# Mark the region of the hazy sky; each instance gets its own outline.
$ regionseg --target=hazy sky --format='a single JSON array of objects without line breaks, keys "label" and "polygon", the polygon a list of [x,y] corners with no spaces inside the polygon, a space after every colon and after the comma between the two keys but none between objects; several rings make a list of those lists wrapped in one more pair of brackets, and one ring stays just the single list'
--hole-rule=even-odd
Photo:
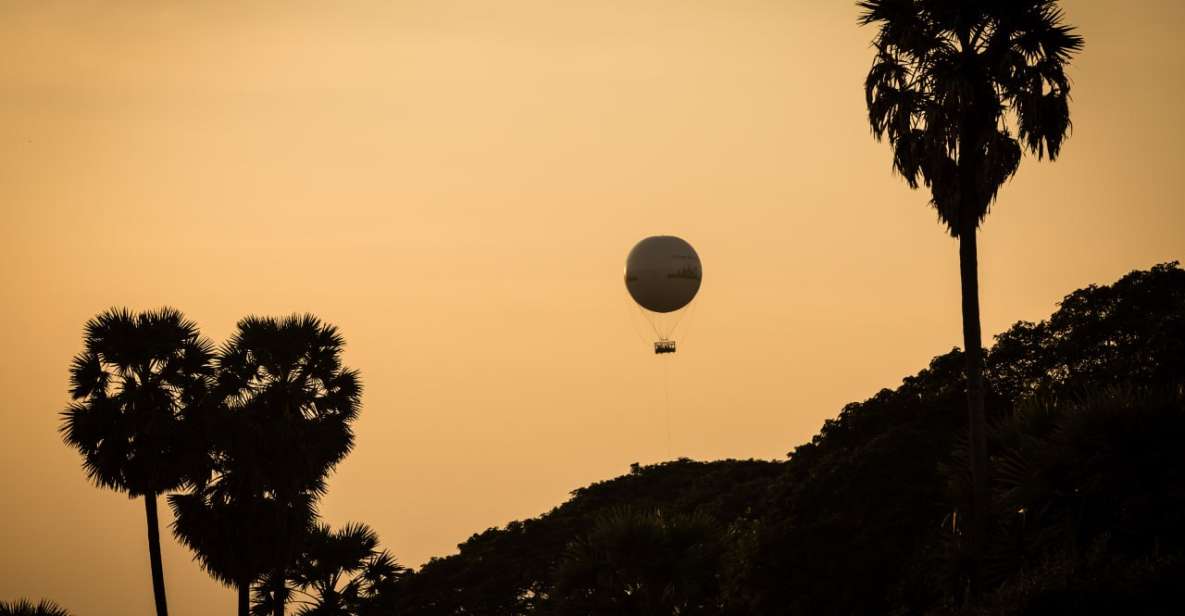
[{"label": "hazy sky", "polygon": [[[178,307],[220,342],[243,315],[310,311],[339,326],[347,340],[346,363],[361,371],[366,388],[355,451],[333,477],[321,511],[330,523],[367,522],[405,565],[450,553],[473,532],[547,511],[576,488],[667,457],[666,412],[672,456],[781,458],[849,401],[864,399],[961,343],[956,248],[918,192],[890,173],[890,151],[869,136],[862,90],[874,30],[857,27],[855,2],[828,0],[563,0],[312,2],[44,2],[0,0],[0,412],[5,430],[0,455],[0,600],[49,596],[81,615],[149,614],[151,597],[142,502],[92,487],[56,431],[83,322],[108,306]],[[1072,69],[1074,134],[1054,165],[1028,158],[993,209],[980,241],[983,323],[989,337],[1019,319],[1043,319],[1070,290],[1185,255],[1185,2],[1078,0],[1062,4],[1087,41]],[[669,369],[670,403],[665,405],[663,363],[651,353],[621,279],[624,258],[637,239],[657,233],[681,235],[698,249],[705,271],[704,285]],[[164,513],[164,562],[172,613],[183,616],[232,611],[233,593],[211,581],[171,538]]]}]

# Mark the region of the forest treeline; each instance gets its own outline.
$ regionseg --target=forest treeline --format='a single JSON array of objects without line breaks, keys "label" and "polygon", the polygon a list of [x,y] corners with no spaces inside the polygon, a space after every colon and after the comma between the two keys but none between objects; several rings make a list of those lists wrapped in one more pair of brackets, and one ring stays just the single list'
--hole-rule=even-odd
[{"label": "forest treeline", "polygon": [[971,495],[966,459],[965,379],[959,349],[934,358],[928,367],[864,401],[849,404],[808,443],[796,447],[784,462],[682,460],[632,469],[627,475],[574,491],[572,499],[544,515],[473,535],[453,556],[434,559],[399,582],[396,614],[418,615],[555,615],[1126,614],[1159,613],[1185,577],[1185,471],[1180,450],[1185,428],[1185,273],[1175,262],[1128,274],[1111,286],[1091,286],[1068,295],[1048,321],[1015,323],[985,352],[992,477],[992,508],[983,593],[968,596],[969,566],[959,520]]},{"label": "forest treeline", "polygon": [[[340,363],[344,340],[335,328],[312,316],[247,317],[230,339],[217,348],[175,309],[138,313],[113,308],[87,323],[83,351],[71,365],[73,402],[62,414],[62,438],[83,455],[83,468],[93,483],[144,499],[157,610],[167,614],[155,501],[162,495],[174,513],[173,534],[215,579],[238,591],[240,614],[460,616],[561,615],[923,614],[949,615],[1161,613],[1185,578],[1185,476],[1179,444],[1185,440],[1185,273],[1176,262],[1132,272],[1110,286],[1090,286],[1067,295],[1049,320],[1012,325],[984,352],[991,477],[990,525],[981,558],[968,555],[965,519],[972,491],[968,468],[966,392],[962,353],[955,348],[894,388],[848,405],[784,461],[733,460],[632,465],[629,474],[573,491],[572,498],[544,515],[475,534],[454,555],[433,559],[414,572],[399,565],[368,526],[354,522],[335,529],[321,522],[316,507],[334,468],[353,448],[352,425],[362,407],[360,376]],[[0,614],[67,614],[53,603],[0,603]]]}]

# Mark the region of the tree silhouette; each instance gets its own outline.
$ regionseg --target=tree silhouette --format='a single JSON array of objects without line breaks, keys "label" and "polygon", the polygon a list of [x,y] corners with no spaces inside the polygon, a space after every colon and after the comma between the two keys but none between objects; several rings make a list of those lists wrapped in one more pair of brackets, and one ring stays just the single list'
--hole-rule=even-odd
[{"label": "tree silhouette", "polygon": [[969,543],[975,560],[982,546],[989,505],[982,348],[979,311],[976,233],[1001,185],[1016,172],[1024,149],[1054,161],[1071,126],[1068,106],[1070,83],[1064,69],[1075,52],[1081,49],[1084,41],[1062,22],[1062,14],[1054,0],[865,0],[857,3],[863,10],[860,23],[880,25],[874,41],[876,56],[864,85],[871,129],[878,140],[887,136],[893,148],[893,167],[915,189],[920,181],[931,190],[931,203],[943,224],[959,242],[964,347],[973,493]]},{"label": "tree silhouette", "polygon": [[[992,423],[988,436],[993,447],[993,500],[998,508],[985,543],[982,573],[988,593],[956,614],[1155,614],[1172,612],[1165,606],[1176,605],[1185,564],[1181,559],[1185,538],[1185,471],[1179,463],[1178,445],[1185,436],[1185,391],[1175,384],[1162,382],[1150,386],[1118,385],[1085,387],[1072,394],[1047,390],[1019,402],[1013,412]],[[944,469],[949,483],[965,483],[966,449],[957,449],[953,466]],[[1131,366],[1126,358],[1110,358],[1116,376]],[[1090,339],[1103,332],[1095,330],[1080,338]],[[959,552],[949,549],[947,558]]]},{"label": "tree silhouette", "polygon": [[719,573],[724,551],[716,521],[705,515],[689,514],[668,514],[661,511],[641,511],[629,508],[620,508],[603,515],[588,533],[572,542],[566,550],[557,572],[556,612],[611,616],[672,614],[677,615],[698,615],[721,614],[722,608],[719,592]]},{"label": "tree silhouette", "polygon": [[52,601],[46,600],[42,600],[38,604],[34,604],[26,599],[22,599],[11,603],[5,602],[0,602],[0,616],[70,616],[69,612],[62,608]]},{"label": "tree silhouette", "polygon": [[296,613],[301,616],[366,616],[370,614],[389,613],[393,610],[395,585],[407,570],[399,565],[389,553],[378,549],[378,536],[365,524],[349,524],[335,532],[326,525],[319,525],[306,536],[304,547],[289,573],[292,588],[286,586],[287,580],[270,579],[262,585],[271,591],[259,596],[252,613],[265,616],[274,612],[274,598],[278,596],[292,597],[294,602],[301,604]]},{"label": "tree silhouette", "polygon": [[202,449],[190,427],[195,419],[189,411],[197,407],[206,394],[212,369],[213,346],[199,335],[196,325],[174,309],[164,308],[134,315],[126,309],[111,309],[88,321],[85,327],[85,350],[74,359],[71,369],[71,395],[75,401],[63,413],[62,434],[65,442],[83,453],[86,476],[99,486],[127,492],[130,498],[144,496],[154,599],[158,616],[168,614],[160,549],[156,495],[177,489],[188,481],[201,457]]},{"label": "tree silhouette", "polygon": [[1047,321],[1038,323],[1020,322],[997,337],[997,343],[988,356],[988,370],[992,387],[1009,398],[1018,399],[1040,394],[1073,393],[1085,388],[1124,384],[1147,385],[1170,383],[1185,384],[1185,273],[1175,261],[1157,265],[1146,271],[1133,271],[1111,285],[1092,285],[1069,294],[1061,301],[1059,310]]},{"label": "tree silhouette", "polygon": [[993,428],[991,436],[1000,452],[999,470],[993,484],[996,499],[1002,506],[999,534],[1010,529],[1004,522],[1011,519],[1025,531],[1019,541],[992,541],[1010,566],[1017,569],[1021,558],[1043,556],[1042,552],[1054,549],[1085,551],[1092,542],[1106,535],[1109,549],[1135,555],[1153,551],[1157,545],[1185,545],[1185,473],[1174,450],[1185,436],[1185,392],[1176,387],[1152,387],[1114,386],[1092,389],[1067,399],[1044,397],[1027,401],[1009,418]]},{"label": "tree silhouette", "polygon": [[[172,495],[168,500],[176,518],[172,529],[179,540],[194,551],[196,558],[210,575],[220,582],[234,587],[237,592],[237,613],[241,616],[249,615],[251,586],[255,580],[286,564],[290,554],[294,551],[292,545],[313,523],[315,514],[312,498],[308,495],[285,504],[264,493],[262,486],[253,482],[252,469],[226,450],[219,453],[220,467],[213,480],[190,493]],[[263,436],[257,430],[253,436]]]},{"label": "tree silhouette", "polygon": [[[176,514],[174,530],[183,543],[191,547],[205,568],[220,581],[238,587],[240,615],[247,614],[250,584],[267,575],[271,580],[284,580],[316,518],[315,501],[324,492],[327,475],[353,446],[352,422],[357,416],[361,389],[356,372],[341,367],[340,354],[344,342],[335,328],[310,315],[281,318],[248,317],[239,322],[237,332],[219,352],[217,390],[221,405],[206,428],[211,472],[191,494],[176,495],[169,501]],[[283,615],[285,596],[281,593],[270,598],[274,614]]]}]

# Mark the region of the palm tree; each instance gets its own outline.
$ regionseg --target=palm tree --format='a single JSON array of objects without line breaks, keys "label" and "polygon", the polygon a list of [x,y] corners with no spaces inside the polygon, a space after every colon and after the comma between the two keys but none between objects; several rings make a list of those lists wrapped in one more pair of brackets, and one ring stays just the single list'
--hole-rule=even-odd
[{"label": "palm tree", "polygon": [[[389,553],[378,549],[378,536],[365,524],[349,524],[334,532],[326,525],[320,525],[307,536],[304,548],[291,572],[293,589],[276,589],[273,579],[273,590],[266,598],[294,593],[303,597],[296,602],[303,604],[297,612],[298,616],[356,616],[362,614],[389,612],[381,609],[390,607],[394,585],[406,572]],[[257,604],[259,616],[269,614],[269,603],[263,601]]]},{"label": "palm tree", "polygon": [[973,490],[969,543],[974,557],[981,550],[989,507],[983,369],[978,293],[976,233],[1001,185],[1017,171],[1023,150],[1055,160],[1070,129],[1069,103],[1070,83],[1064,71],[1073,55],[1081,49],[1084,41],[1062,22],[1062,14],[1054,0],[865,0],[857,3],[863,10],[860,23],[880,25],[874,41],[876,56],[865,83],[869,122],[878,141],[887,135],[893,148],[893,168],[915,189],[920,181],[931,190],[931,204],[953,237],[959,240],[963,327]]},{"label": "palm tree", "polygon": [[26,599],[22,599],[11,603],[5,602],[0,602],[0,616],[70,616],[68,611],[62,608],[52,601],[44,600],[35,605]]},{"label": "palm tree", "polygon": [[157,495],[177,489],[188,481],[201,463],[201,443],[197,442],[190,427],[195,419],[193,410],[198,408],[206,393],[212,371],[213,346],[199,335],[196,325],[172,308],[134,314],[126,309],[111,309],[88,321],[85,327],[85,350],[74,359],[71,369],[71,395],[75,401],[63,413],[62,433],[64,441],[84,455],[83,467],[89,479],[98,485],[127,493],[132,498],[144,496],[154,599],[158,616],[168,614],[160,550]]},{"label": "palm tree", "polygon": [[363,566],[354,579],[360,581],[358,599],[355,610],[358,616],[372,616],[389,615],[396,611],[397,594],[402,582],[411,571],[403,566],[386,550],[373,552],[363,563]]},{"label": "palm tree", "polygon": [[[310,315],[281,318],[248,317],[240,321],[235,336],[219,351],[217,397],[223,402],[209,431],[211,473],[192,494],[175,496],[169,501],[177,516],[173,530],[217,579],[238,587],[240,614],[246,614],[250,584],[263,577],[283,581],[316,517],[315,500],[324,492],[327,475],[353,447],[352,423],[358,413],[361,388],[357,373],[341,366],[340,356],[344,341],[335,328]],[[282,616],[286,597],[281,594],[273,597],[273,613]]]},{"label": "palm tree", "polygon": [[288,504],[281,504],[274,498],[259,493],[245,494],[243,488],[251,484],[242,477],[252,475],[248,466],[223,470],[216,480],[189,493],[171,495],[169,502],[175,517],[173,531],[180,541],[192,550],[203,568],[219,582],[234,587],[237,593],[237,613],[241,616],[248,616],[250,607],[250,592],[253,582],[287,563],[291,550],[292,536],[302,536],[313,523],[315,515],[312,499],[308,497]]}]

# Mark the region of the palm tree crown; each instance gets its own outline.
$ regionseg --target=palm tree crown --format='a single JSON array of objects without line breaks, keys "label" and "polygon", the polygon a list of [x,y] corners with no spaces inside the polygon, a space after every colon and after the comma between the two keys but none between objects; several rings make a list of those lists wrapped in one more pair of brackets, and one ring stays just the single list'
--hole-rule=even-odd
[{"label": "palm tree crown", "polygon": [[930,188],[937,215],[955,237],[979,226],[1000,186],[1017,171],[1023,147],[1041,158],[1056,159],[1071,125],[1068,104],[1071,84],[1064,71],[1072,55],[1083,47],[1083,39],[1062,23],[1062,15],[1054,0],[866,0],[858,3],[863,10],[861,24],[881,24],[873,43],[877,53],[864,85],[872,132],[879,140],[887,135],[894,150],[893,166],[915,189],[920,181]]},{"label": "palm tree crown", "polygon": [[85,327],[85,350],[74,359],[71,369],[71,394],[75,401],[63,413],[62,438],[84,455],[83,466],[89,478],[100,486],[126,492],[132,497],[172,490],[185,483],[200,452],[193,441],[190,423],[194,418],[187,414],[204,397],[212,371],[213,344],[199,335],[196,325],[174,309],[165,308],[135,315],[125,309],[111,309],[90,320]]},{"label": "palm tree crown", "polygon": [[255,458],[247,462],[261,472],[267,490],[285,495],[308,491],[321,493],[324,478],[353,447],[352,423],[360,408],[361,387],[357,372],[343,367],[340,357],[344,341],[336,328],[310,315],[293,315],[282,319],[247,317],[239,322],[237,331],[219,354],[219,388],[231,413],[248,420],[252,426],[265,428],[270,433],[237,452]]},{"label": "palm tree crown", "polygon": [[[320,525],[307,535],[304,546],[291,573],[292,592],[300,606],[297,611],[298,616],[350,616],[373,613],[388,613],[393,600],[394,586],[407,572],[388,552],[378,549],[378,535],[366,524],[350,523],[334,532],[328,525]],[[264,601],[256,605],[259,614],[268,614],[271,606]]]}]

